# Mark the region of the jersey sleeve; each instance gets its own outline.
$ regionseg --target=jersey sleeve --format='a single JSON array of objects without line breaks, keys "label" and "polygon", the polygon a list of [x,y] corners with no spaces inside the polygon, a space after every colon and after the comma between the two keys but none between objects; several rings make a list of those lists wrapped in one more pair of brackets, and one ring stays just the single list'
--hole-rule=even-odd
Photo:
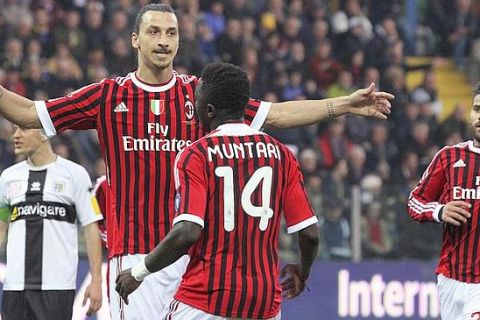
[{"label": "jersey sleeve", "polygon": [[3,175],[0,175],[0,221],[4,221],[5,222],[9,221],[10,216],[11,212],[11,207],[7,198],[7,186],[4,178]]},{"label": "jersey sleeve", "polygon": [[435,156],[422,176],[417,186],[411,191],[408,201],[408,213],[412,219],[418,222],[440,222],[438,215],[440,210],[445,205],[438,202],[440,196],[446,181],[443,165],[443,157],[445,149],[441,149]]},{"label": "jersey sleeve", "polygon": [[71,93],[64,97],[42,101],[34,101],[37,113],[46,134],[50,137],[63,132],[68,129],[82,130],[95,128],[100,107],[103,83],[95,83],[81,88]]},{"label": "jersey sleeve", "polygon": [[297,232],[302,230],[313,224],[318,223],[318,220],[310,205],[304,184],[303,174],[301,172],[299,164],[291,152],[288,149],[285,154],[287,158],[285,162],[286,163],[287,177],[284,192],[284,199],[283,210],[287,226],[287,231],[289,234]]},{"label": "jersey sleeve", "polygon": [[245,111],[245,122],[253,128],[253,129],[260,130],[264,124],[266,120],[271,107],[271,103],[255,99],[250,99],[247,104]]},{"label": "jersey sleeve", "polygon": [[107,216],[106,211],[106,193],[107,183],[106,176],[104,175],[97,179],[96,183],[93,189],[93,195],[95,196],[96,202],[98,206],[98,211],[103,215],[103,219],[99,221],[99,229],[101,241],[103,246],[107,247],[107,242],[106,219]]},{"label": "jersey sleeve", "polygon": [[98,206],[98,204],[94,195],[91,194],[92,186],[90,178],[86,170],[81,166],[77,172],[75,172],[74,181],[74,191],[73,195],[78,219],[82,227],[89,224],[100,220],[103,218]]},{"label": "jersey sleeve", "polygon": [[176,216],[173,221],[173,224],[183,221],[189,221],[197,224],[204,228],[204,223],[205,213],[207,202],[207,182],[205,170],[204,158],[197,154],[191,148],[187,148],[178,156],[175,167],[175,178],[177,190],[175,201]]}]

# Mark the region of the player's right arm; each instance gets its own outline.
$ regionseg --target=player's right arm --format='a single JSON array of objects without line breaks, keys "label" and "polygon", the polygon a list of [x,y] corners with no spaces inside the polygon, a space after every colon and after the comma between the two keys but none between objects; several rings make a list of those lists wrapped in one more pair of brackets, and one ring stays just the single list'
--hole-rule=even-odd
[{"label": "player's right arm", "polygon": [[4,116],[8,120],[13,123],[23,128],[42,128],[42,125],[36,111],[34,102],[31,100],[21,96],[0,86],[0,114]]},{"label": "player's right arm", "polygon": [[299,164],[291,153],[287,152],[286,170],[288,175],[283,197],[284,201],[283,206],[283,210],[287,226],[287,231],[289,234],[298,232],[299,262],[295,265],[290,263],[284,267],[281,272],[281,277],[286,277],[281,283],[284,297],[289,298],[294,298],[302,292],[309,276],[311,267],[317,255],[319,240],[319,232],[318,221],[309,203],[306,191],[304,185],[303,176],[300,170]]},{"label": "player's right arm", "polygon": [[442,148],[435,156],[422,176],[418,184],[410,194],[408,202],[408,213],[412,219],[419,223],[428,222],[444,222],[459,225],[465,222],[470,215],[468,211],[470,204],[464,201],[452,201],[445,204],[439,202],[441,194],[446,183],[446,175],[444,166],[446,148]]},{"label": "player's right arm", "polygon": [[28,128],[43,128],[49,138],[68,129],[92,129],[96,127],[96,122],[100,107],[103,82],[88,85],[73,92],[64,97],[42,101],[33,101],[12,92],[0,86],[0,114],[13,123],[21,127]]}]

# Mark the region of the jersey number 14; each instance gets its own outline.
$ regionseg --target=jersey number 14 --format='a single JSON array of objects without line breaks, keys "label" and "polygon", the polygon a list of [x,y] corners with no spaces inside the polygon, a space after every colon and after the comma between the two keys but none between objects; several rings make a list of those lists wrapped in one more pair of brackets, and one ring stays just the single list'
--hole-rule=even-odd
[{"label": "jersey number 14", "polygon": [[[251,217],[260,218],[259,229],[264,232],[268,226],[269,219],[273,216],[273,210],[269,207],[270,203],[272,184],[272,168],[269,166],[265,166],[256,170],[246,184],[241,192],[241,204],[245,213]],[[224,229],[229,232],[233,230],[235,226],[235,218],[234,175],[233,168],[228,166],[216,167],[215,172],[216,176],[224,179]],[[262,190],[262,201],[261,206],[254,206],[251,201],[251,197],[253,193],[258,187],[263,179]]]}]

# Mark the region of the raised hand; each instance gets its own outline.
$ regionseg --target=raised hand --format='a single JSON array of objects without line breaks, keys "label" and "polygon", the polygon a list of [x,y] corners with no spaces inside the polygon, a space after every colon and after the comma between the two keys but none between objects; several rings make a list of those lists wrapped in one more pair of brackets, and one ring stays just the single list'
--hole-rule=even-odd
[{"label": "raised hand", "polygon": [[349,96],[349,100],[350,104],[349,112],[356,115],[378,118],[379,119],[387,119],[387,117],[391,112],[391,107],[390,100],[394,99],[394,96],[392,94],[385,92],[375,92],[375,83],[372,82],[369,87],[357,90]]}]

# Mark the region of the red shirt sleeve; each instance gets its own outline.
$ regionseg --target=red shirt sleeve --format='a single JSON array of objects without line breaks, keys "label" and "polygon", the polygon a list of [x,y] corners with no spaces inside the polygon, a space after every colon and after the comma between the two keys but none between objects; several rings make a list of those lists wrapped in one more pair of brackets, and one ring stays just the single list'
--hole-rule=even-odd
[{"label": "red shirt sleeve", "polygon": [[71,93],[64,97],[42,101],[35,101],[36,109],[43,127],[49,137],[50,136],[61,133],[68,129],[74,129],[79,130],[96,128],[98,114],[100,109],[102,92],[104,82],[92,84],[81,88]]},{"label": "red shirt sleeve", "polygon": [[304,184],[303,174],[301,173],[299,164],[293,155],[289,150],[286,150],[285,155],[287,158],[285,162],[286,163],[287,177],[287,182],[284,191],[284,199],[283,210],[287,226],[287,230],[288,234],[297,232],[309,226],[318,222],[318,221],[310,205]]},{"label": "red shirt sleeve", "polygon": [[98,221],[99,228],[101,241],[103,246],[107,248],[107,238],[106,221],[107,217],[106,204],[106,193],[107,183],[106,176],[100,176],[97,180],[93,190],[101,213],[103,216],[103,220]]},{"label": "red shirt sleeve", "polygon": [[271,103],[255,99],[250,99],[246,106],[245,113],[245,123],[249,125],[256,130],[260,130],[265,123],[266,120],[271,107]]},{"label": "red shirt sleeve", "polygon": [[435,221],[440,222],[438,218],[438,214],[443,205],[438,202],[444,186],[446,182],[446,179],[442,163],[445,148],[439,151],[435,156],[424,173],[418,184],[410,194],[408,202],[408,213],[412,219],[418,222]]},{"label": "red shirt sleeve", "polygon": [[205,213],[207,202],[207,182],[205,170],[205,161],[203,157],[197,153],[191,148],[186,148],[184,152],[180,153],[177,159],[175,167],[175,175],[177,191],[175,202],[176,216],[172,223],[175,224],[181,221],[189,221],[199,224],[203,229],[204,223]]}]

